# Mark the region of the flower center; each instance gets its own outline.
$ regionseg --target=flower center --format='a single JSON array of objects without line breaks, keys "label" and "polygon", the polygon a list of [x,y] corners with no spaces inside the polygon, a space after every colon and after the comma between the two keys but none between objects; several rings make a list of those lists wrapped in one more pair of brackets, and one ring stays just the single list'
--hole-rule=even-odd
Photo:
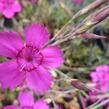
[{"label": "flower center", "polygon": [[41,65],[43,60],[43,56],[41,52],[35,47],[27,45],[24,47],[18,52],[17,57],[17,62],[20,67],[20,70],[27,71],[28,71],[28,72],[32,70],[37,69],[37,67]]}]

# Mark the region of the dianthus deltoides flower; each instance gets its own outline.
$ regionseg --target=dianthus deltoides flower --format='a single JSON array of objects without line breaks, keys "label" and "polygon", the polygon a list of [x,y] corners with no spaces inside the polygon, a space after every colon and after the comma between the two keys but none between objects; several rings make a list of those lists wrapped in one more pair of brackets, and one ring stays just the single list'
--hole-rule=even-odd
[{"label": "dianthus deltoides flower", "polygon": [[31,25],[26,27],[25,32],[26,40],[23,44],[23,40],[20,37],[18,33],[14,32],[0,32],[0,56],[3,56],[8,57],[13,59],[7,61],[0,64],[0,81],[2,85],[3,88],[8,88],[13,89],[17,87],[18,86],[26,86],[31,89],[37,92],[37,93],[42,94],[44,93],[51,87],[52,79],[51,73],[49,73],[48,69],[53,69],[59,67],[63,62],[63,54],[57,46],[50,46],[46,48],[44,48],[44,45],[48,42],[49,38],[48,30],[39,24],[33,24]]},{"label": "dianthus deltoides flower", "polygon": [[32,93],[33,92],[27,92],[23,91],[25,92],[20,92],[20,93],[18,97],[19,103],[20,101],[20,106],[10,105],[3,108],[4,109],[49,109],[49,107],[45,101],[41,99],[35,102],[34,103],[34,99]]},{"label": "dianthus deltoides flower", "polygon": [[7,18],[12,18],[16,12],[20,12],[21,11],[21,7],[19,3],[18,4],[17,0],[0,0],[0,12]]},{"label": "dianthus deltoides flower", "polygon": [[105,92],[108,91],[109,91],[109,66],[107,65],[100,65],[102,66],[97,66],[96,69],[97,70],[91,73],[92,83],[96,84],[95,85],[95,89],[96,88],[100,90]]},{"label": "dianthus deltoides flower", "polygon": [[[105,92],[109,91],[109,66],[107,65],[99,65],[101,66],[97,66],[95,71],[91,72],[90,76],[91,76],[92,83],[96,86],[93,87],[96,88],[98,90],[103,91],[101,92]],[[99,93],[97,91],[93,90],[89,92],[90,97],[91,96],[95,96],[95,98],[91,98],[91,101],[94,102],[98,99],[95,99],[98,94],[99,96]]]}]

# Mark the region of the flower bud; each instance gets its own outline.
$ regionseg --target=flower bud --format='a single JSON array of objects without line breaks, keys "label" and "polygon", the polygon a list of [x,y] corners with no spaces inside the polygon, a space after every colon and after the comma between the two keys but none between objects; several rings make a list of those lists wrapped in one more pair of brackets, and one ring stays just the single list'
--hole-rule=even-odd
[{"label": "flower bud", "polygon": [[94,22],[98,23],[102,21],[109,16],[109,7],[108,7],[104,9],[98,13],[92,18]]},{"label": "flower bud", "polygon": [[87,85],[76,79],[72,79],[71,82],[72,86],[76,88],[81,90],[90,91],[90,88],[87,87]]},{"label": "flower bud", "polygon": [[100,36],[92,33],[88,33],[86,32],[87,33],[82,33],[80,36],[80,37],[90,39],[98,39],[105,38],[105,36]]}]

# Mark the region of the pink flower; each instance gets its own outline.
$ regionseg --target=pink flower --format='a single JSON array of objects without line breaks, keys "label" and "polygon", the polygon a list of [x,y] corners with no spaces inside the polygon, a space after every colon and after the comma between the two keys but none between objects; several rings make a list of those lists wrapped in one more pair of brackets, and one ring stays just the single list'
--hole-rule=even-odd
[{"label": "pink flower", "polygon": [[[109,66],[107,65],[100,65],[102,66],[98,66],[96,67],[96,71],[95,71],[91,73],[92,83],[96,86],[93,88],[95,88],[101,91],[105,92],[109,91]],[[93,102],[95,102],[97,100],[96,97],[97,96],[100,94],[95,90],[93,90],[89,92],[89,96],[92,97],[93,95],[93,98],[89,99]]]},{"label": "pink flower", "polygon": [[19,96],[18,97],[19,103],[20,101],[20,106],[10,105],[3,108],[4,109],[49,109],[49,107],[45,101],[41,99],[35,102],[34,103],[34,99],[33,96],[31,92],[20,92]]},{"label": "pink flower", "polygon": [[0,80],[3,88],[8,88],[13,89],[17,87],[18,86],[26,86],[40,94],[42,94],[46,92],[46,91],[50,89],[52,81],[51,73],[49,73],[48,69],[51,69],[59,67],[63,62],[63,54],[57,46],[49,46],[48,48],[44,48],[44,45],[48,42],[49,38],[48,30],[39,24],[33,24],[27,27],[26,26],[25,32],[26,40],[23,44],[23,42],[18,33],[14,32],[0,32],[0,56],[3,56],[8,57],[13,59],[7,61],[0,64]]},{"label": "pink flower", "polygon": [[96,88],[105,92],[108,91],[109,91],[109,66],[105,65],[101,65],[101,66],[96,67],[96,71],[92,72],[91,75],[92,81],[95,85]]},{"label": "pink flower", "polygon": [[14,15],[14,13],[19,12],[21,11],[21,7],[19,3],[15,0],[0,0],[0,12],[7,18],[12,18]]},{"label": "pink flower", "polygon": [[76,5],[80,5],[83,1],[84,0],[72,0],[72,4],[73,3]]}]

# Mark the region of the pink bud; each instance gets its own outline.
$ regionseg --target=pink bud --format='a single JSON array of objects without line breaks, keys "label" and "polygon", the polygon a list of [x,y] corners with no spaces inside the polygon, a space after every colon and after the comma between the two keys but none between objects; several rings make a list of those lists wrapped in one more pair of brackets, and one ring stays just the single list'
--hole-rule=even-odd
[{"label": "pink bud", "polygon": [[71,82],[72,86],[76,88],[81,90],[90,91],[90,88],[87,87],[87,85],[76,79],[72,79]]},{"label": "pink bud", "polygon": [[93,17],[93,21],[99,23],[100,22],[109,16],[109,7],[108,7],[104,9],[98,13]]},{"label": "pink bud", "polygon": [[93,39],[98,39],[105,38],[105,36],[101,36],[91,33],[82,33],[81,36],[82,38]]}]

